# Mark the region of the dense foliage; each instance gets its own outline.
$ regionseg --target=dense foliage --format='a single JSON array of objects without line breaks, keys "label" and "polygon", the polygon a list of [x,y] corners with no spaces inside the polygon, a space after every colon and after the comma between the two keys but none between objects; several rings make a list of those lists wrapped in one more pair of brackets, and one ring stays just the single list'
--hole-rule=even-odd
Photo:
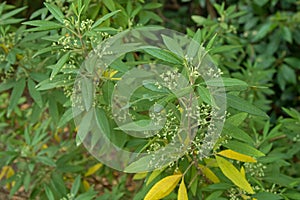
[{"label": "dense foliage", "polygon": [[[80,200],[97,199],[102,200],[139,199],[256,199],[260,200],[300,199],[300,86],[300,3],[295,0],[226,1],[192,0],[173,1],[139,0],[77,0],[17,1],[0,3],[0,151],[0,199],[73,199]],[[157,103],[166,102],[166,126],[156,135],[147,139],[136,138],[123,131],[145,131],[130,123],[119,128],[112,118],[110,98],[116,85],[128,71],[147,63],[158,63],[171,65],[187,79],[197,98],[196,125],[202,128],[197,131],[195,139],[181,156],[163,167],[152,172],[144,172],[145,160],[133,162],[126,171],[136,170],[140,173],[133,174],[121,172],[99,163],[84,147],[78,133],[86,131],[83,125],[74,123],[72,104],[73,87],[83,62],[98,44],[125,30],[139,29],[146,30],[155,25],[163,26],[179,31],[198,43],[190,50],[197,51],[204,46],[213,62],[222,72],[212,72],[221,75],[227,96],[227,113],[222,133],[210,153],[200,157],[205,132],[209,127],[213,104],[207,87],[221,87],[219,82],[206,82],[191,68],[187,54],[179,57],[176,41],[164,40],[168,50],[150,49],[139,52],[127,53],[98,74],[96,94],[101,97],[92,102],[83,98],[86,112],[97,112],[99,127],[109,133],[110,140],[119,147],[139,152],[155,151],[168,143],[176,136],[181,116],[185,114],[185,110],[165,87],[149,82],[134,92],[130,112],[139,124],[158,118],[162,112],[157,112],[155,116],[149,116],[149,109]],[[82,117],[83,124],[91,120],[86,117]],[[91,92],[84,95],[88,99],[92,99]],[[87,80],[84,86],[89,89]],[[170,84],[177,80],[171,79]]]}]

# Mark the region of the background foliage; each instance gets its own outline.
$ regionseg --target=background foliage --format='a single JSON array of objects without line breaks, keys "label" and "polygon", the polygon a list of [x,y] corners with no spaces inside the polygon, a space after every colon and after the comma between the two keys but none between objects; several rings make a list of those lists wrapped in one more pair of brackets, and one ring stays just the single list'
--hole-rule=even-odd
[{"label": "background foliage", "polygon": [[[110,0],[18,1],[12,0],[0,4],[0,128],[1,132],[0,139],[0,198],[29,199],[144,199],[187,199],[245,199],[300,199],[300,115],[299,110],[300,90],[298,86],[300,79],[300,1],[290,0],[230,1],[188,0],[166,1],[126,0],[114,1]],[[70,97],[75,77],[82,62],[93,47],[110,36],[129,28],[156,24],[180,31],[195,39],[208,50],[214,61],[222,70],[228,97],[228,116],[219,143],[210,157],[203,160],[193,160],[188,156],[172,165],[151,173],[127,174],[121,173],[104,166],[87,153],[76,137],[77,130],[73,123]],[[103,73],[103,96],[107,95],[120,76],[126,72],[131,64],[138,61],[128,54],[125,62],[121,62],[110,70]],[[126,147],[131,139],[124,136],[116,141],[121,146]],[[100,104],[106,112],[109,105],[105,99]],[[161,191],[161,184],[170,186],[167,191]],[[154,59],[168,61],[154,55]],[[262,117],[264,113],[268,114],[270,118]]]}]

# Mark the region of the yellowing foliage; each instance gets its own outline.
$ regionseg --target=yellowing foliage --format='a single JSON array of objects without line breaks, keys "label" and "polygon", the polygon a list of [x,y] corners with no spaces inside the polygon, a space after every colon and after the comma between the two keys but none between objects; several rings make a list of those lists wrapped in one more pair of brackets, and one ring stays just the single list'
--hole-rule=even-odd
[{"label": "yellowing foliage", "polygon": [[87,172],[86,172],[84,176],[86,177],[92,175],[93,174],[100,169],[103,165],[102,163],[99,163],[89,168]]},{"label": "yellowing foliage", "polygon": [[178,200],[188,200],[188,196],[186,187],[184,182],[184,178],[183,177],[179,187],[178,194]]},{"label": "yellowing foliage", "polygon": [[219,167],[225,176],[231,180],[234,184],[247,192],[251,194],[254,194],[254,192],[251,186],[240,171],[230,162],[223,158],[218,156],[216,156],[217,164],[218,162]]},{"label": "yellowing foliage", "polygon": [[216,154],[221,155],[228,158],[236,160],[243,162],[258,162],[253,157],[239,153],[232,150],[227,149],[229,150],[224,150]]},{"label": "yellowing foliage", "polygon": [[161,169],[159,169],[152,172],[148,179],[146,183],[146,186],[152,182],[157,176],[163,172],[165,168]]},{"label": "yellowing foliage", "polygon": [[170,194],[175,188],[179,182],[182,177],[182,174],[178,175],[174,175],[168,176],[164,178],[155,184],[150,190],[145,197],[144,200],[158,200],[163,198]]},{"label": "yellowing foliage", "polygon": [[203,165],[199,164],[198,166],[201,170],[202,172],[205,176],[207,178],[214,183],[219,183],[220,181],[218,177],[214,174],[214,172],[207,167]]},{"label": "yellowing foliage", "polygon": [[140,180],[146,177],[148,173],[149,172],[139,172],[141,173],[137,173],[133,176],[133,180]]}]

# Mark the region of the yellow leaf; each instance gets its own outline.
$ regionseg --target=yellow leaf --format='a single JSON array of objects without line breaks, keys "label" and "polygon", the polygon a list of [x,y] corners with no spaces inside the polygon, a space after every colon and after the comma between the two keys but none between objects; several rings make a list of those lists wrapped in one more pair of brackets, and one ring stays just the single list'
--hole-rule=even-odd
[{"label": "yellow leaf", "polygon": [[15,173],[15,172],[12,167],[11,168],[9,165],[8,170],[6,174],[6,177],[7,179],[14,175]]},{"label": "yellow leaf", "polygon": [[0,174],[0,180],[5,176],[9,168],[9,166],[3,166]]},{"label": "yellow leaf", "polygon": [[183,177],[179,187],[178,194],[178,200],[188,200],[187,190],[184,182],[184,178]]},{"label": "yellow leaf", "polygon": [[225,176],[231,180],[234,184],[247,192],[251,194],[254,194],[254,192],[251,186],[248,182],[243,176],[239,170],[230,162],[223,158],[218,156],[216,156],[216,158],[218,165]]},{"label": "yellow leaf", "polygon": [[145,172],[139,172],[141,173],[137,173],[133,176],[133,180],[137,180],[144,179],[147,175],[149,173]]},{"label": "yellow leaf", "polygon": [[244,194],[241,194],[241,198],[242,196],[243,200],[247,200],[251,198],[250,197]]},{"label": "yellow leaf", "polygon": [[60,143],[61,139],[57,132],[54,134],[54,139],[59,143]]},{"label": "yellow leaf", "polygon": [[228,149],[229,150],[224,150],[216,154],[218,154],[228,158],[244,162],[258,162],[253,157],[239,153]]},{"label": "yellow leaf", "polygon": [[[15,172],[11,166],[3,166],[0,174],[0,180],[5,177],[7,179],[8,179],[15,174]],[[12,183],[6,183],[6,187],[9,191],[10,189],[10,188],[14,186],[15,182],[15,181],[10,182]]]},{"label": "yellow leaf", "polygon": [[164,178],[155,184],[150,190],[147,194],[144,200],[158,200],[163,198],[170,194],[175,188],[180,180],[182,176],[182,174],[178,175],[174,175],[168,176]]},{"label": "yellow leaf", "polygon": [[113,78],[114,75],[118,73],[118,71],[116,70],[106,70],[102,73],[103,77],[104,77],[110,80],[121,80],[121,78]]},{"label": "yellow leaf", "polygon": [[246,175],[244,167],[242,166],[240,170],[240,171],[244,178],[246,178]]},{"label": "yellow leaf", "polygon": [[146,186],[152,182],[157,176],[163,172],[165,168],[161,168],[163,169],[159,169],[152,172],[148,179],[146,183]]},{"label": "yellow leaf", "polygon": [[203,159],[206,164],[206,166],[211,167],[218,167],[218,165],[215,159],[211,158],[205,158]]},{"label": "yellow leaf", "polygon": [[99,163],[89,168],[87,172],[86,172],[84,176],[86,177],[92,175],[93,174],[100,169],[103,165],[102,163]]},{"label": "yellow leaf", "polygon": [[88,191],[90,187],[90,184],[85,180],[83,180],[82,183],[85,190],[86,191]]},{"label": "yellow leaf", "polygon": [[207,167],[203,165],[200,164],[198,165],[200,169],[201,169],[203,174],[211,181],[214,183],[219,183],[220,181],[218,177],[214,174],[214,172]]}]

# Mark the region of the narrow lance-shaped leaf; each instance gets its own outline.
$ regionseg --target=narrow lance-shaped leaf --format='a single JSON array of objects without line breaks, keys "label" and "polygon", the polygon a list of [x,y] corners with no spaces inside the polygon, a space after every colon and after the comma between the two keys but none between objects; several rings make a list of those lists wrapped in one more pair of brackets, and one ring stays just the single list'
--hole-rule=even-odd
[{"label": "narrow lance-shaped leaf", "polygon": [[109,13],[105,15],[99,19],[92,25],[91,29],[93,29],[100,25],[102,23],[106,20],[110,18],[116,14],[117,13],[121,11],[122,10],[116,10],[116,11]]},{"label": "narrow lance-shaped leaf", "polygon": [[35,20],[31,21],[28,21],[21,24],[23,24],[32,26],[36,26],[38,27],[28,29],[25,31],[44,31],[49,30],[58,29],[63,27],[63,25],[50,21],[42,20]]},{"label": "narrow lance-shaped leaf", "polygon": [[69,59],[70,53],[66,53],[68,54],[63,55],[58,61],[53,68],[50,78],[50,79],[54,79],[53,78],[59,71],[67,61]]},{"label": "narrow lance-shaped leaf", "polygon": [[25,78],[21,78],[23,79],[18,80],[14,86],[14,87],[11,94],[9,103],[7,115],[10,116],[11,113],[13,109],[17,106],[18,102],[22,95],[25,88]]},{"label": "narrow lance-shaped leaf", "polygon": [[179,187],[178,194],[178,200],[188,200],[187,190],[184,182],[184,178],[183,177]]},{"label": "narrow lance-shaped leaf", "polygon": [[169,63],[181,65],[183,63],[181,59],[175,54],[166,50],[161,49],[157,48],[147,48],[146,47],[145,52],[160,60],[165,61]]},{"label": "narrow lance-shaped leaf", "polygon": [[46,195],[49,200],[55,200],[54,195],[50,188],[49,187],[45,185],[44,187]]},{"label": "narrow lance-shaped leaf", "polygon": [[175,38],[167,37],[169,36],[162,35],[162,38],[164,43],[169,50],[174,53],[181,57],[183,57],[183,51],[178,43]]},{"label": "narrow lance-shaped leaf", "polygon": [[89,168],[87,172],[86,172],[84,176],[86,177],[91,175],[97,172],[103,165],[102,163],[98,163]]},{"label": "narrow lance-shaped leaf", "polygon": [[237,96],[231,95],[232,94],[227,94],[227,103],[229,106],[238,110],[246,112],[250,114],[264,117],[268,117],[266,113],[255,106],[253,105],[249,102]]},{"label": "narrow lance-shaped leaf", "polygon": [[[247,155],[255,157],[261,157],[266,155],[260,151],[252,146],[248,145],[248,144],[232,140],[234,141],[229,141],[229,142],[223,145],[224,146],[237,152]],[[242,147],[244,148],[241,148]]]},{"label": "narrow lance-shaped leaf", "polygon": [[214,183],[219,183],[220,181],[218,177],[217,177],[213,171],[206,166],[199,164],[198,166],[201,170],[202,172],[205,176],[207,178]]},{"label": "narrow lance-shaped leaf", "polygon": [[254,158],[247,155],[242,154],[229,149],[228,150],[224,150],[220,152],[216,153],[219,155],[221,155],[228,158],[236,160],[243,162],[258,162]]},{"label": "narrow lance-shaped leaf", "polygon": [[254,194],[254,192],[251,186],[248,182],[243,176],[239,170],[230,162],[223,158],[218,156],[216,156],[216,158],[218,165],[225,176],[233,182],[234,184],[247,192],[251,194]]},{"label": "narrow lance-shaped leaf", "polygon": [[146,185],[146,186],[150,184],[153,180],[165,170],[165,168],[161,168],[163,169],[160,169],[153,171],[147,180]]},{"label": "narrow lance-shaped leaf", "polygon": [[159,200],[165,197],[171,193],[175,188],[179,182],[182,176],[182,174],[178,175],[174,175],[168,176],[164,178],[155,184],[150,190],[147,194],[144,200]]},{"label": "narrow lance-shaped leaf", "polygon": [[42,98],[40,93],[36,88],[36,84],[32,81],[34,80],[28,79],[28,88],[30,95],[41,109],[43,105],[43,103]]},{"label": "narrow lance-shaped leaf", "polygon": [[74,197],[77,193],[79,189],[81,181],[81,177],[79,174],[74,181],[72,185],[71,191],[70,191],[73,196],[74,194]]},{"label": "narrow lance-shaped leaf", "polygon": [[1,14],[0,21],[0,23],[6,19],[7,19],[21,12],[27,8],[27,6],[19,8],[18,8],[11,11],[7,13],[3,14]]},{"label": "narrow lance-shaped leaf", "polygon": [[64,16],[61,10],[60,9],[60,8],[55,5],[47,3],[44,3],[44,4],[51,13],[55,18],[56,19],[60,22],[63,23]]},{"label": "narrow lance-shaped leaf", "polygon": [[133,180],[140,180],[146,178],[146,177],[148,173],[149,172],[139,172],[141,173],[137,173],[133,176]]}]

